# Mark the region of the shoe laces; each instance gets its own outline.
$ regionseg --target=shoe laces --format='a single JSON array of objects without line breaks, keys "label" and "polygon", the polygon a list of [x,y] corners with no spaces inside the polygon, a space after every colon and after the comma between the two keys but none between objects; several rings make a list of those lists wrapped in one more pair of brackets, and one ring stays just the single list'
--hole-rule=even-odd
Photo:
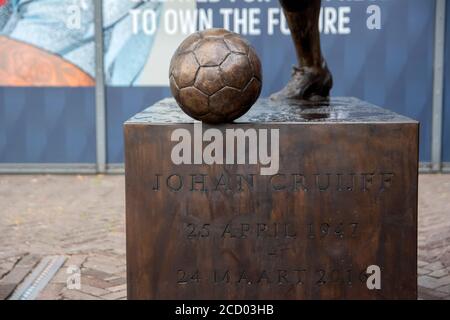
[{"label": "shoe laces", "polygon": [[293,67],[292,65],[292,71],[291,75],[294,76],[300,73],[300,74],[303,73],[303,68],[299,67],[294,65]]}]

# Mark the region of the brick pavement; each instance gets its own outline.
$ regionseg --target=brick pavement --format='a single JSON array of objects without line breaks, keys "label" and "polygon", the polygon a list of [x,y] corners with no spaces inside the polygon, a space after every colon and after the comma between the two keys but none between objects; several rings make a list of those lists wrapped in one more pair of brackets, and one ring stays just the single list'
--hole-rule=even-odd
[{"label": "brick pavement", "polygon": [[[0,176],[0,299],[8,295],[14,282],[18,282],[34,267],[32,263],[22,264],[23,260],[29,260],[28,256],[64,255],[68,258],[63,266],[39,297],[39,299],[122,299],[126,297],[125,254],[124,176]],[[81,267],[81,290],[71,290],[67,289],[67,278],[72,275],[66,272],[69,267]]]},{"label": "brick pavement", "polygon": [[[124,176],[10,176],[0,175],[0,299],[7,298],[44,255],[65,255],[67,259],[64,265],[37,299],[126,299],[124,205]],[[450,299],[450,175],[422,175],[420,179],[419,192],[419,280],[419,298],[424,299]],[[79,290],[68,287],[68,278],[76,280],[76,269],[81,270],[81,286]]]},{"label": "brick pavement", "polygon": [[419,297],[422,299],[443,299],[450,300],[450,175],[424,175],[420,177],[419,190],[419,212],[418,271]]}]

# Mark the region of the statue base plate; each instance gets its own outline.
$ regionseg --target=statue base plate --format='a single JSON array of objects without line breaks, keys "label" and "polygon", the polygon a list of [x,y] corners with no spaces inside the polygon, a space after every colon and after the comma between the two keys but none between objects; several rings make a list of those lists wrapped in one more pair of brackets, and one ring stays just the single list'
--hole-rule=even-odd
[{"label": "statue base plate", "polygon": [[311,106],[297,101],[273,102],[261,99],[247,115],[232,124],[211,126],[195,122],[183,113],[172,99],[163,100],[125,123],[126,170],[126,206],[128,299],[417,299],[417,226],[418,122],[352,98],[336,98],[325,104]]}]

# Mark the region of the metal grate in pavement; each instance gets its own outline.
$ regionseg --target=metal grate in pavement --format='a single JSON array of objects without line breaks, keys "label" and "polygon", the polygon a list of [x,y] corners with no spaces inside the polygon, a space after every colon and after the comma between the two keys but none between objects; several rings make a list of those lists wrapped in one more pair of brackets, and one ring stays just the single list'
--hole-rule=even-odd
[{"label": "metal grate in pavement", "polygon": [[64,263],[66,259],[64,256],[48,256],[43,258],[37,266],[33,270],[30,275],[26,277],[24,281],[19,285],[15,291],[8,300],[32,300],[36,299],[40,292],[44,289]]}]

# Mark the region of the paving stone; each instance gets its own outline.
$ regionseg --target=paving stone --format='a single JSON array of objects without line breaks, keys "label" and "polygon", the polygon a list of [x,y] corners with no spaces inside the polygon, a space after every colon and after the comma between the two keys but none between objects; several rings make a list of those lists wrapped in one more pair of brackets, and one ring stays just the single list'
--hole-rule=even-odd
[{"label": "paving stone", "polygon": [[450,284],[442,287],[437,288],[437,291],[442,292],[448,295],[450,295]]},{"label": "paving stone", "polygon": [[52,283],[65,284],[67,284],[68,279],[70,275],[70,274],[67,273],[67,267],[64,267],[60,269],[53,278],[52,281]]},{"label": "paving stone", "polygon": [[83,269],[81,271],[82,276],[90,276],[96,278],[102,279],[103,280],[111,276],[111,274],[106,272],[95,269],[87,268]]},{"label": "paving stone", "polygon": [[418,263],[418,267],[421,268],[426,266],[427,264],[428,266],[428,263],[424,261],[419,260]]},{"label": "paving stone", "polygon": [[444,268],[443,264],[439,261],[435,261],[437,262],[431,263],[429,264],[424,267],[424,268],[429,270],[434,271],[440,270]]},{"label": "paving stone", "polygon": [[118,300],[124,298],[126,298],[127,294],[126,291],[117,291],[119,292],[110,293],[101,297],[104,299],[107,300]]},{"label": "paving stone", "polygon": [[440,292],[436,290],[428,289],[423,287],[419,287],[418,290],[419,298],[422,300],[438,300],[445,299],[447,296],[447,294],[443,292]]},{"label": "paving stone", "polygon": [[114,280],[108,281],[108,282],[112,284],[110,285],[116,286],[121,285],[126,283],[126,277],[119,277]]},{"label": "paving stone", "polygon": [[113,281],[121,279],[121,277],[119,276],[113,276],[106,278],[103,280],[108,281]]},{"label": "paving stone", "polygon": [[109,293],[110,292],[106,290],[101,288],[91,286],[86,284],[82,282],[81,287],[79,291],[95,296],[101,296]]},{"label": "paving stone", "polygon": [[62,297],[69,300],[102,300],[102,298],[95,296],[76,290],[66,290],[62,292]]},{"label": "paving stone", "polygon": [[0,284],[0,300],[4,300],[8,298],[13,292],[16,287],[16,284]]},{"label": "paving stone", "polygon": [[441,278],[449,275],[449,273],[448,269],[440,269],[442,270],[438,270],[431,272],[433,273],[429,273],[429,277],[430,276],[437,278]]},{"label": "paving stone", "polygon": [[79,267],[87,260],[88,256],[86,255],[70,255],[69,257],[68,255],[65,265],[70,266],[75,266]]},{"label": "paving stone", "polygon": [[39,257],[35,255],[26,255],[15,264],[14,265],[8,274],[7,274],[0,280],[0,284],[9,284],[13,283],[17,284],[21,282],[25,277],[39,261]]},{"label": "paving stone", "polygon": [[109,274],[114,274],[123,271],[123,267],[110,265],[106,264],[103,264],[95,263],[88,262],[83,265],[87,268],[96,270],[100,270]]},{"label": "paving stone", "polygon": [[104,289],[108,289],[115,286],[115,285],[107,281],[101,279],[90,277],[82,277],[82,285],[86,284],[87,285],[98,288]]},{"label": "paving stone", "polygon": [[108,288],[109,291],[113,292],[122,291],[126,291],[126,284],[122,284],[124,285],[121,285],[113,287]]},{"label": "paving stone", "polygon": [[418,273],[419,277],[421,275],[426,275],[430,273],[431,271],[432,270],[422,269],[424,268],[420,268],[418,269]]},{"label": "paving stone", "polygon": [[93,264],[104,265],[118,268],[123,267],[123,263],[122,261],[117,259],[117,257],[116,257],[95,256],[88,258],[86,263],[85,264],[86,267],[89,267],[89,264]]},{"label": "paving stone", "polygon": [[443,277],[438,279],[438,283],[442,286],[446,285],[450,285],[450,275]]},{"label": "paving stone", "polygon": [[418,285],[425,288],[431,289],[435,289],[443,285],[438,281],[438,279],[432,277],[426,276],[419,276],[418,279]]},{"label": "paving stone", "polygon": [[38,296],[36,300],[58,300],[62,299],[61,295],[62,291],[65,287],[65,285],[63,284],[54,283],[50,283]]}]

